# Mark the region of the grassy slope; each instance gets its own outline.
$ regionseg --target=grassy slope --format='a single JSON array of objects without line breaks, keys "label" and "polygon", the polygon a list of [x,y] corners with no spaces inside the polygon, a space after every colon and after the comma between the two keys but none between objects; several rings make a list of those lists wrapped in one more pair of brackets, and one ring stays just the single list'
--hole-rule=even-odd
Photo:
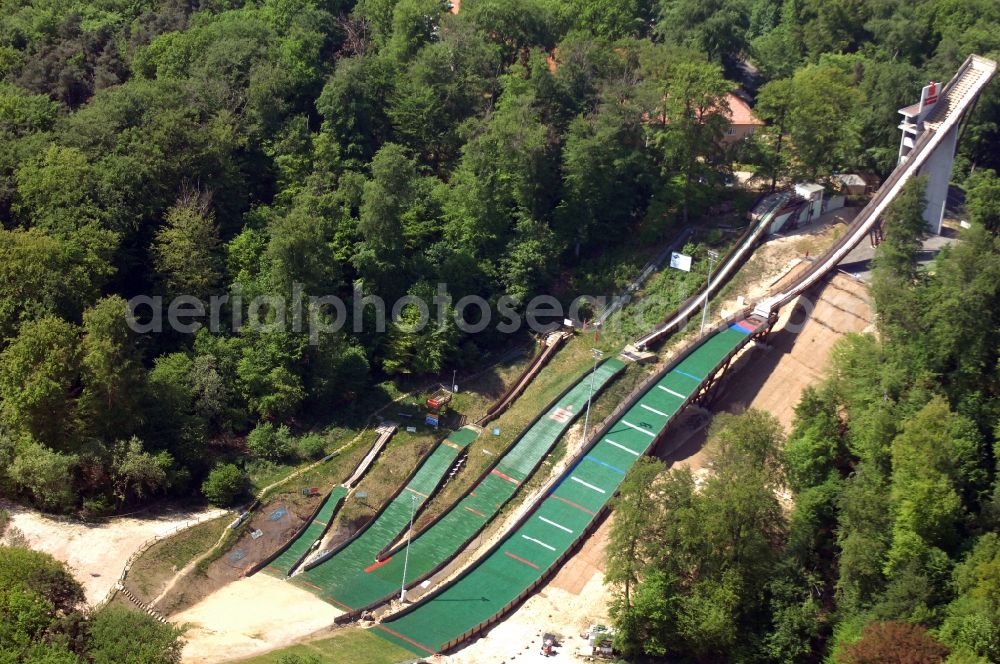
[{"label": "grassy slope", "polygon": [[142,600],[148,603],[157,595],[176,572],[184,567],[192,560],[215,544],[232,518],[228,514],[221,517],[195,526],[174,537],[166,539],[150,547],[133,565],[128,574],[128,587]]},{"label": "grassy slope", "polygon": [[277,664],[282,657],[294,655],[302,657],[311,656],[318,657],[325,664],[394,664],[402,661],[413,660],[413,654],[363,630],[355,628],[349,628],[337,632],[334,636],[307,642],[238,661],[242,664]]}]

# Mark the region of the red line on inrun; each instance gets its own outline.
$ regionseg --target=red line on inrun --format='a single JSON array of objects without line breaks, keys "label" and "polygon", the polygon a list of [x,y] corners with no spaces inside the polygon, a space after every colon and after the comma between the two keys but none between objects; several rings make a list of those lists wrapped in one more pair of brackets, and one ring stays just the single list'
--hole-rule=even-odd
[{"label": "red line on inrun", "polygon": [[501,478],[513,483],[519,486],[521,482],[509,476],[494,468],[491,472],[492,474],[496,475]]},{"label": "red line on inrun", "polygon": [[425,499],[429,497],[427,495],[415,490],[408,486],[405,488],[417,495],[423,497]]},{"label": "red line on inrun", "polygon": [[403,635],[387,627],[383,624],[378,624],[377,627],[382,629],[393,635],[410,643],[433,655],[437,654],[437,652],[410,638]]},{"label": "red line on inrun", "polygon": [[539,566],[525,559],[514,554],[509,551],[503,552],[509,557],[525,564],[535,569],[540,569]]},{"label": "red line on inrun", "polygon": [[464,506],[465,509],[473,513],[482,518],[485,518],[485,514],[475,509],[468,506]]},{"label": "red line on inrun", "polygon": [[365,568],[364,571],[367,573],[369,573],[388,563],[393,558],[390,556],[383,560],[377,562]]},{"label": "red line on inrun", "polygon": [[565,503],[588,513],[592,515],[596,515],[596,512],[590,510],[574,502],[568,500],[559,496],[553,494],[550,497]]}]

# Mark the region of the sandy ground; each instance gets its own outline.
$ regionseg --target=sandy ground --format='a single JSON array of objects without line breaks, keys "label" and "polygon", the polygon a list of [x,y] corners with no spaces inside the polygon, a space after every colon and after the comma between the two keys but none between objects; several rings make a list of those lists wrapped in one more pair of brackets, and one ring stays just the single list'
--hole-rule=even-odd
[{"label": "sandy ground", "polygon": [[51,517],[21,506],[0,502],[0,506],[11,514],[11,526],[21,533],[30,548],[48,553],[68,565],[74,576],[84,587],[87,603],[93,604],[103,599],[117,580],[128,558],[146,541],[157,535],[165,535],[196,519],[223,514],[224,510],[189,511],[174,509],[164,509],[157,512],[133,517],[122,517],[97,521],[92,523]]},{"label": "sandy ground", "polygon": [[712,312],[716,319],[722,318],[766,297],[770,293],[777,291],[777,282],[804,260],[817,256],[830,246],[844,231],[861,208],[849,207],[826,213],[813,223],[772,238],[757,248],[754,253],[732,281],[732,296],[723,302],[719,311]]},{"label": "sandy ground", "polygon": [[740,373],[727,383],[715,402],[713,409],[734,412],[748,408],[756,408],[769,411],[789,430],[794,417],[794,410],[803,390],[821,379],[834,344],[846,334],[874,331],[873,314],[866,287],[861,283],[843,274],[837,274],[824,286],[802,297],[795,307],[789,307],[762,348],[754,350],[739,369]]},{"label": "sandy ground", "polygon": [[311,594],[284,581],[261,573],[229,584],[190,608],[171,617],[173,624],[188,626],[183,662],[200,663],[217,662],[244,657],[295,643],[308,635],[332,625],[335,618],[342,612]]},{"label": "sandy ground", "polygon": [[[185,610],[225,585],[242,578],[252,566],[264,560],[291,539],[315,508],[321,498],[306,498],[300,494],[286,493],[274,497],[254,511],[249,525],[237,541],[231,544],[225,553],[209,564],[203,574],[179,574],[169,592],[164,593],[165,585],[159,589],[163,596],[157,598],[155,608],[165,615],[171,615]],[[251,534],[258,529],[263,534],[255,540]],[[185,568],[188,572],[197,564],[195,559]],[[270,519],[272,515],[280,517],[275,520]]]}]

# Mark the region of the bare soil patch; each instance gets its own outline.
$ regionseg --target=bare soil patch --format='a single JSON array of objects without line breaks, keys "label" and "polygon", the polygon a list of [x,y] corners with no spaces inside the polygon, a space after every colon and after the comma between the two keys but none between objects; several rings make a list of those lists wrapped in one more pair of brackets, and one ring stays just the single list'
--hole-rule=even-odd
[{"label": "bare soil patch", "polygon": [[[196,568],[184,578],[179,580],[156,605],[157,610],[165,615],[171,615],[184,610],[225,585],[242,578],[252,566],[264,560],[271,555],[294,535],[318,506],[321,496],[306,496],[289,491],[274,498],[256,510],[248,523],[240,528],[241,533],[232,546],[221,552],[220,556],[200,569]],[[152,590],[148,599],[156,597],[169,580],[169,575],[162,585]],[[263,534],[255,539],[251,534],[259,529]],[[139,584],[129,584],[130,590]]]},{"label": "bare soil patch", "polygon": [[553,588],[562,590],[573,595],[580,595],[592,579],[599,574],[603,576],[606,560],[605,556],[612,519],[606,517],[599,527],[584,543],[578,552],[568,560],[566,564],[559,570],[550,583]]},{"label": "bare soil patch", "polygon": [[5,537],[19,533],[29,547],[47,553],[67,564],[74,576],[83,586],[88,604],[93,604],[102,600],[115,584],[128,558],[145,542],[158,535],[164,535],[193,520],[216,511],[208,509],[188,509],[167,506],[134,515],[87,522],[61,517],[49,516],[32,509],[3,501],[0,506],[10,513],[10,521]]},{"label": "bare soil patch", "polygon": [[[781,423],[787,432],[791,430],[795,409],[805,388],[820,382],[834,344],[846,334],[873,331],[873,313],[865,285],[842,273],[834,276],[827,282],[803,296],[795,306],[787,308],[762,347],[757,348],[742,356],[734,365],[728,378],[718,387],[710,407],[713,413],[724,412],[738,413],[753,408],[771,412]],[[705,440],[706,428],[693,437],[683,446],[690,456],[698,455]]]},{"label": "bare soil patch", "polygon": [[263,574],[259,574],[233,582],[172,617],[171,622],[188,628],[185,638],[187,642],[183,654],[183,662],[201,663],[218,662],[249,656],[291,644],[313,633],[328,627],[341,612],[313,595],[285,581]]}]

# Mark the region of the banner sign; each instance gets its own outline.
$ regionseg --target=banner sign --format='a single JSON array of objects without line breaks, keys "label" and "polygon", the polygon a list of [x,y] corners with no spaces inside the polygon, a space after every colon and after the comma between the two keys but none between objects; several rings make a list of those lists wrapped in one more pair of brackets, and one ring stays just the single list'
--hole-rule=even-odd
[{"label": "banner sign", "polygon": [[939,98],[940,84],[932,81],[922,89],[920,111],[921,112],[935,105]]},{"label": "banner sign", "polygon": [[670,267],[687,272],[691,272],[692,257],[678,252],[671,252],[670,263]]}]

